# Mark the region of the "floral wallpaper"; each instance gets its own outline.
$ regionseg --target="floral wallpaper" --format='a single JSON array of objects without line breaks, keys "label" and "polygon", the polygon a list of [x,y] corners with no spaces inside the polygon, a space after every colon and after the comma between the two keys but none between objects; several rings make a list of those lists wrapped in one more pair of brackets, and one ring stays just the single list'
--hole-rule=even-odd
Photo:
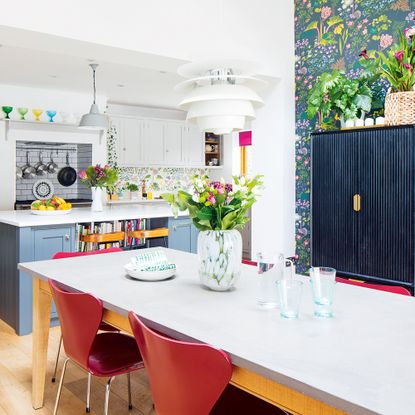
[{"label": "floral wallpaper", "polygon": [[[350,77],[356,77],[359,73],[358,55],[363,49],[374,50],[386,50],[394,42],[397,31],[413,24],[415,16],[414,6],[415,0],[295,0],[296,10],[295,16],[296,48],[295,74],[296,78],[296,209],[296,240],[297,248],[296,255],[298,272],[305,272],[310,264],[310,132],[315,130],[316,122],[307,120],[306,111],[308,93],[319,74],[333,69],[346,70]],[[376,89],[381,99],[387,89],[387,83],[381,79]]]},{"label": "floral wallpaper", "polygon": [[[205,169],[189,168],[173,168],[165,167],[161,168],[155,167],[118,167],[119,177],[121,183],[129,182],[139,184],[139,186],[144,178],[147,184],[147,189],[153,192],[169,192],[181,189],[187,189],[190,184],[189,177],[195,174],[205,174],[209,173]],[[107,135],[108,162],[112,167],[117,167],[117,140],[118,138],[116,129],[113,125]]]}]

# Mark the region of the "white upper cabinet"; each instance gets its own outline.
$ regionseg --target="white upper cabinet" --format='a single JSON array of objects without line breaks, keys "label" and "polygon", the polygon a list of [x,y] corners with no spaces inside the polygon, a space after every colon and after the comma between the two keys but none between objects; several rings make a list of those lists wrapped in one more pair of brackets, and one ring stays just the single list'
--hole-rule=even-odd
[{"label": "white upper cabinet", "polygon": [[204,167],[204,135],[200,131],[196,125],[188,124],[183,121],[155,119],[141,119],[133,117],[115,116],[111,116],[111,122],[116,127],[118,134],[118,165],[125,167],[160,166],[177,167]]},{"label": "white upper cabinet", "polygon": [[183,124],[178,122],[167,122],[165,125],[165,134],[164,138],[165,148],[165,165],[179,166],[184,165],[183,152]]},{"label": "white upper cabinet", "polygon": [[143,142],[144,148],[144,161],[146,165],[163,165],[165,160],[165,145],[164,141],[165,133],[165,122],[157,120],[144,120],[144,138]]},{"label": "white upper cabinet", "polygon": [[118,141],[117,145],[118,153],[118,163],[120,166],[131,167],[142,165],[144,160],[143,155],[143,121],[139,119],[127,117],[112,117],[112,124],[116,127],[118,135]]},{"label": "white upper cabinet", "polygon": [[183,126],[184,158],[185,165],[192,167],[200,167],[204,166],[204,133],[202,133],[197,125],[193,124],[186,124]]}]

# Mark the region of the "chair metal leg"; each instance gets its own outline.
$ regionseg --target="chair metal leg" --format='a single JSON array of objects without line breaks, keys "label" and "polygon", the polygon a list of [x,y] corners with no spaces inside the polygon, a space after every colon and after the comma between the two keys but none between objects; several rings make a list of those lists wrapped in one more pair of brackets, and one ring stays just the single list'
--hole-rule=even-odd
[{"label": "chair metal leg", "polygon": [[52,379],[51,380],[53,384],[56,380],[57,369],[59,361],[60,353],[61,348],[63,339],[61,334],[59,343],[58,352],[56,358],[55,364],[54,371]]},{"label": "chair metal leg", "polygon": [[91,412],[90,411],[90,402],[91,388],[92,374],[90,373],[88,373],[88,377],[87,392],[86,410],[87,413]]},{"label": "chair metal leg", "polygon": [[132,410],[132,404],[131,387],[131,377],[130,373],[127,374],[128,384],[128,406],[129,410]]},{"label": "chair metal leg", "polygon": [[164,245],[165,248],[169,248],[168,247],[167,237],[163,237]]},{"label": "chair metal leg", "polygon": [[57,415],[57,412],[61,394],[63,383],[67,365],[70,359],[68,358],[67,358],[64,363],[62,370],[61,378],[60,381],[57,394],[54,410],[53,415]]},{"label": "chair metal leg", "polygon": [[111,384],[115,377],[111,377],[108,381],[106,386],[105,397],[104,411],[104,415],[108,415],[109,403],[109,396]]}]

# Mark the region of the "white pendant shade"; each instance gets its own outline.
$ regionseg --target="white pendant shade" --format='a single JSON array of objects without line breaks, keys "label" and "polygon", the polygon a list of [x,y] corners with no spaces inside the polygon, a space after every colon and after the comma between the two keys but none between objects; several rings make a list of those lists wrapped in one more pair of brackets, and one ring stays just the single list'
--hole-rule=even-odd
[{"label": "white pendant shade", "polygon": [[200,117],[206,117],[212,115],[218,116],[221,115],[241,115],[251,119],[255,119],[255,111],[251,101],[225,100],[211,100],[205,101],[194,102],[190,107],[187,114],[187,119],[190,120]]},{"label": "white pendant shade", "polygon": [[202,131],[213,132],[220,130],[225,130],[231,132],[234,130],[240,130],[244,129],[245,123],[245,118],[242,114],[242,116],[217,116],[199,117],[195,119],[197,123]]},{"label": "white pendant shade", "polygon": [[251,88],[257,86],[263,86],[266,82],[253,77],[251,73],[246,73],[242,68],[233,68],[224,63],[222,67],[214,66],[208,66],[204,65],[188,64],[178,70],[179,74],[192,77],[191,79],[183,82],[175,88],[179,91],[189,91],[183,100],[179,103],[179,107],[187,112],[187,120],[197,123],[202,131],[218,134],[225,134],[244,129],[246,121],[255,119],[255,109],[263,105],[263,99]]}]

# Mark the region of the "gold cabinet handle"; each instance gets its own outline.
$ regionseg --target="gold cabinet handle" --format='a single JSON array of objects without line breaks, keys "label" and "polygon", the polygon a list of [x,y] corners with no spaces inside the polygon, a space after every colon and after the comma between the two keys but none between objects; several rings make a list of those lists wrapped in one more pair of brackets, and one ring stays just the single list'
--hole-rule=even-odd
[{"label": "gold cabinet handle", "polygon": [[353,197],[353,209],[355,212],[359,212],[361,209],[361,198],[360,194],[355,194]]}]

